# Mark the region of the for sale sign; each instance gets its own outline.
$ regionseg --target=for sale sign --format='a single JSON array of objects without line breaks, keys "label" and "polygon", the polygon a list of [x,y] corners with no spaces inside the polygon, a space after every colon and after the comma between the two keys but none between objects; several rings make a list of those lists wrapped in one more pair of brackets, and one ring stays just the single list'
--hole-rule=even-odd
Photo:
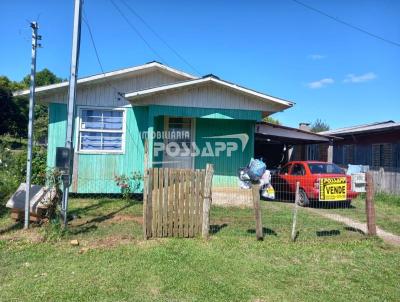
[{"label": "for sale sign", "polygon": [[338,177],[334,178],[322,178],[320,179],[319,194],[319,200],[322,201],[342,201],[347,199],[347,182],[346,177]]}]

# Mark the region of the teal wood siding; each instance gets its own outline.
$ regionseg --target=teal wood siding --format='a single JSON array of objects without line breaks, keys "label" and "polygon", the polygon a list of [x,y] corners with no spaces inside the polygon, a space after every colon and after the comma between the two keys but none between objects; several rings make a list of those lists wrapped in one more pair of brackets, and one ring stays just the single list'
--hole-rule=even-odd
[{"label": "teal wood siding", "polygon": [[[114,177],[122,175],[132,175],[133,172],[140,172],[143,176],[144,166],[144,143],[140,133],[147,130],[147,117],[148,113],[146,107],[128,107],[126,110],[126,123],[125,146],[125,152],[122,154],[88,154],[82,153],[78,155],[78,182],[77,193],[121,193],[120,188],[115,184]],[[142,192],[142,182],[140,186],[136,192]]]},{"label": "teal wood siding", "polygon": [[[262,111],[201,108],[194,108],[170,106],[151,105],[149,106],[140,106],[126,107],[125,153],[121,154],[99,154],[75,153],[77,175],[73,175],[77,179],[75,188],[71,186],[72,192],[83,193],[121,193],[120,188],[115,184],[114,177],[121,174],[129,175],[137,171],[143,174],[144,166],[144,141],[141,134],[147,131],[149,136],[149,162],[160,160],[152,157],[152,149],[153,141],[151,137],[152,130],[164,130],[163,116],[196,117],[196,142],[201,149],[205,143],[204,137],[211,136],[245,133],[250,136],[244,152],[241,152],[241,142],[237,140],[240,151],[234,151],[231,157],[226,157],[226,152],[217,158],[205,157],[199,157],[195,159],[195,168],[204,168],[207,163],[215,163],[215,171],[214,185],[221,186],[237,186],[236,176],[238,168],[245,166],[253,155],[254,143],[254,122],[262,119]],[[49,107],[49,125],[48,154],[47,165],[53,167],[55,160],[55,148],[65,145],[67,110],[66,105],[51,103]],[[142,192],[142,183],[137,191]],[[73,136],[77,138],[77,133]]]},{"label": "teal wood siding", "polygon": [[[149,166],[152,166],[153,159],[155,161],[160,160],[160,158],[153,158],[153,140],[151,139],[153,132],[163,130],[164,124],[161,122],[159,117],[169,116],[176,117],[188,117],[204,119],[206,120],[215,119],[225,120],[225,124],[229,126],[228,120],[241,120],[252,121],[254,127],[254,122],[262,120],[262,112],[255,110],[222,109],[214,108],[182,107],[175,106],[155,105],[149,105],[148,118],[148,134],[150,139],[148,143],[149,147]],[[248,144],[252,144],[251,149],[251,154],[253,154],[254,142],[252,139],[254,135],[254,130],[253,128]]]},{"label": "teal wood siding", "polygon": [[64,147],[66,138],[67,120],[67,107],[65,104],[51,103],[49,105],[49,114],[48,137],[47,162],[47,167],[54,167],[55,163],[55,155],[57,147]]},{"label": "teal wood siding", "polygon": [[165,116],[188,117],[198,118],[219,119],[236,119],[245,120],[262,121],[262,111],[250,110],[224,109],[210,108],[184,107],[170,106],[154,105],[150,105],[149,108],[149,118],[157,116]]},{"label": "teal wood siding", "polygon": [[[120,188],[114,183],[114,175],[130,175],[134,172],[138,171],[143,174],[144,167],[143,162],[144,147],[141,132],[147,131],[148,123],[147,124],[148,111],[148,107],[127,107],[126,114],[125,152],[122,154],[94,154],[76,153],[75,158],[78,167],[77,180],[77,189],[71,191],[79,193],[120,193]],[[50,103],[49,106],[49,123],[48,146],[47,165],[54,168],[56,147],[60,147],[65,145],[66,131],[67,107],[63,104]],[[142,187],[137,191],[141,191]],[[77,137],[75,132],[74,137]]]},{"label": "teal wood siding", "polygon": [[[238,169],[247,165],[252,157],[254,156],[254,121],[232,120],[229,121],[217,119],[213,120],[201,119],[201,118],[196,120],[196,145],[203,151],[206,146],[206,142],[210,142],[212,147],[214,142],[228,142],[226,141],[236,142],[238,146],[238,150],[232,152],[229,158],[226,151],[221,152],[219,156],[204,157],[200,156],[195,158],[195,169],[203,169],[208,162],[214,164],[214,171],[213,186],[222,187],[228,187],[237,186],[237,177]],[[206,137],[229,135],[236,134],[242,134],[244,133],[248,135],[249,139],[243,152],[241,142],[239,139],[211,139]]]}]

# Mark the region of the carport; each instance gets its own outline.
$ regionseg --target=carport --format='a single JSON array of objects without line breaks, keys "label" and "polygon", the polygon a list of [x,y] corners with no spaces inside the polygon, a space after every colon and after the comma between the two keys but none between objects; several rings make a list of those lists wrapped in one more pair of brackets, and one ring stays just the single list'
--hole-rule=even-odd
[{"label": "carport", "polygon": [[332,162],[333,154],[333,141],[340,138],[332,136],[318,134],[305,130],[264,122],[256,123],[255,132],[255,151],[254,149],[255,158],[263,158],[268,168],[273,169],[291,160],[322,160]]}]

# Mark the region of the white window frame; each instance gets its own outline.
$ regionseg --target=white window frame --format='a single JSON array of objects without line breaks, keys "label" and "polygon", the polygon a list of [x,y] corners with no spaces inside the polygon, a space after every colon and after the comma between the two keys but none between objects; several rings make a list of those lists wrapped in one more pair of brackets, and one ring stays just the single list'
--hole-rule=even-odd
[{"label": "white window frame", "polygon": [[[77,123],[78,127],[76,127],[77,131],[76,132],[76,142],[75,146],[77,146],[77,153],[86,154],[125,154],[126,134],[126,108],[120,107],[110,107],[88,106],[78,106],[77,109],[78,113],[77,118]],[[122,111],[122,130],[106,130],[92,129],[82,128],[82,110],[92,110],[115,111]],[[97,132],[122,133],[121,142],[121,150],[81,150],[81,132]]]}]

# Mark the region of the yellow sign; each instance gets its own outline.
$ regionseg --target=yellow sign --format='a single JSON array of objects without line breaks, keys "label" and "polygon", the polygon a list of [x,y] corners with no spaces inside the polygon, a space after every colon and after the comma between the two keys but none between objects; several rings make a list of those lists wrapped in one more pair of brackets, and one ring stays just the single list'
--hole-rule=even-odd
[{"label": "yellow sign", "polygon": [[319,200],[322,201],[342,201],[347,199],[347,181],[346,177],[339,177],[335,178],[321,178],[320,180],[319,193]]}]

